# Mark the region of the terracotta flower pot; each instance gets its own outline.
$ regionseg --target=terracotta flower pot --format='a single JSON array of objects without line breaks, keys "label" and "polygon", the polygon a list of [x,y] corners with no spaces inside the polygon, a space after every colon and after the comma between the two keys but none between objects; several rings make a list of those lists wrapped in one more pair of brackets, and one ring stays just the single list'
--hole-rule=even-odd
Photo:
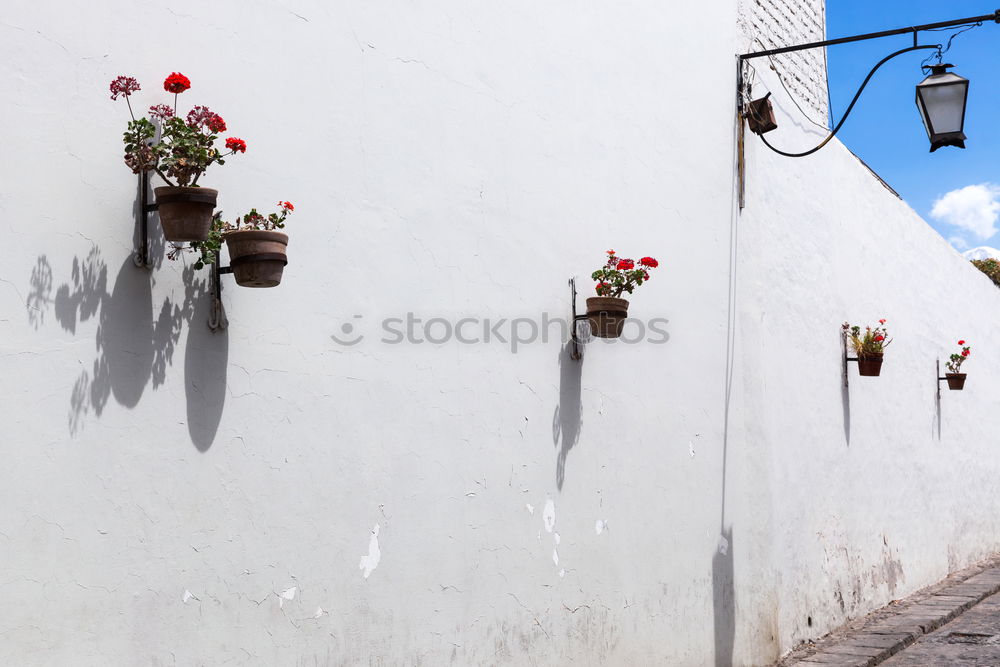
[{"label": "terracotta flower pot", "polygon": [[950,390],[963,390],[967,375],[966,373],[946,373],[947,382]]},{"label": "terracotta flower pot", "polygon": [[166,240],[174,242],[191,241],[203,241],[207,239],[210,230],[218,193],[216,189],[197,187],[183,187],[165,186],[155,188],[154,191],[160,223]]},{"label": "terracotta flower pot", "polygon": [[224,238],[227,245],[234,277],[238,285],[246,287],[274,287],[280,283],[284,267],[287,263],[286,248],[288,241],[288,235],[277,231],[237,230],[225,234]]},{"label": "terracotta flower pot", "polygon": [[859,355],[858,363],[859,369],[860,376],[879,376],[883,360],[883,353],[874,353],[863,357]]},{"label": "terracotta flower pot", "polygon": [[611,297],[589,297],[586,301],[588,321],[593,335],[600,338],[617,338],[621,335],[627,315],[629,303],[626,299]]}]

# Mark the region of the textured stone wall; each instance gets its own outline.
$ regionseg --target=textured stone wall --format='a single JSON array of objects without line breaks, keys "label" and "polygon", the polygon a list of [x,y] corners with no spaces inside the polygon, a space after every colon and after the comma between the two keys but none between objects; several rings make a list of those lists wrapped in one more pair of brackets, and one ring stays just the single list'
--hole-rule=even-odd
[{"label": "textured stone wall", "polygon": [[[739,28],[744,38],[747,52],[817,41],[825,39],[825,0],[740,0]],[[757,60],[752,63],[755,68],[767,67],[773,63],[784,84],[810,119],[819,123],[826,123],[828,118],[828,99],[826,77],[826,49],[811,49],[803,51],[773,56],[769,63],[767,59]]]}]

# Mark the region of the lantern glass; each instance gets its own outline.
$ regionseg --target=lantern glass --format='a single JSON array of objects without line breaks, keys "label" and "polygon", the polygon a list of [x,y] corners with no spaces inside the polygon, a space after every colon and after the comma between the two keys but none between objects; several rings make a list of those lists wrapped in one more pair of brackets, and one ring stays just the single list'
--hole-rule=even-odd
[{"label": "lantern glass", "polygon": [[963,130],[969,80],[945,70],[953,65],[933,65],[931,74],[916,87],[916,100],[930,143],[932,152],[943,146],[956,146],[964,149],[965,134]]}]

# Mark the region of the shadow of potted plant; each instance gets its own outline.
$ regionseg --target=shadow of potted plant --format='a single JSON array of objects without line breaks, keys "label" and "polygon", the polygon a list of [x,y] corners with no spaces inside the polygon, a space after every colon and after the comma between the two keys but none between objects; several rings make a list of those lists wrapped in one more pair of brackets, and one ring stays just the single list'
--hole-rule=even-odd
[{"label": "shadow of potted plant", "polygon": [[225,140],[225,154],[215,146],[219,134],[227,129],[224,119],[205,106],[195,106],[184,119],[177,116],[177,96],[191,87],[190,80],[182,74],[173,72],[164,80],[164,89],[174,94],[174,105],[158,104],[149,107],[148,116],[157,122],[145,117],[135,119],[130,100],[131,94],[142,89],[134,77],[119,76],[110,83],[111,100],[124,96],[132,118],[123,137],[125,148],[125,161],[135,174],[155,171],[167,185],[154,188],[159,218],[166,240],[174,242],[207,240],[218,195],[217,190],[199,186],[197,181],[212,164],[225,164],[225,158],[246,151],[246,143],[241,139],[232,136]]},{"label": "shadow of potted plant", "polygon": [[966,340],[959,340],[958,345],[962,348],[960,353],[954,353],[950,355],[949,360],[946,364],[947,371],[946,376],[947,382],[950,390],[963,390],[967,374],[961,371],[961,366],[970,355],[970,347],[965,344]]},{"label": "shadow of potted plant", "polygon": [[648,270],[658,267],[658,261],[651,257],[644,257],[637,263],[631,259],[617,257],[614,250],[608,250],[606,264],[592,274],[592,279],[598,282],[594,289],[599,296],[586,298],[587,315],[592,335],[601,338],[617,338],[621,335],[627,315],[629,301],[620,296],[626,292],[630,294],[639,286],[650,279]]},{"label": "shadow of potted plant", "polygon": [[880,319],[878,327],[865,327],[863,334],[860,327],[851,325],[845,322],[843,326],[843,333],[849,340],[857,356],[860,376],[879,376],[883,360],[884,348],[890,344],[892,340],[889,336],[885,327],[886,319]]}]

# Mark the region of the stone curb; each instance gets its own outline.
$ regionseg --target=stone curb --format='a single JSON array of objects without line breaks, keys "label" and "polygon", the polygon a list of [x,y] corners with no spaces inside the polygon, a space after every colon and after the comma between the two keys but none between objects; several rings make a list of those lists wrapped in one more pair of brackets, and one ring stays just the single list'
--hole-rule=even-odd
[{"label": "stone curb", "polygon": [[932,632],[989,596],[1000,592],[1000,567],[993,562],[993,566],[950,583],[951,577],[932,589],[930,594],[918,593],[897,605],[887,617],[884,612],[887,608],[874,612],[862,626],[843,633],[837,633],[811,649],[797,649],[777,663],[781,667],[874,667],[910,645],[922,635]]}]

